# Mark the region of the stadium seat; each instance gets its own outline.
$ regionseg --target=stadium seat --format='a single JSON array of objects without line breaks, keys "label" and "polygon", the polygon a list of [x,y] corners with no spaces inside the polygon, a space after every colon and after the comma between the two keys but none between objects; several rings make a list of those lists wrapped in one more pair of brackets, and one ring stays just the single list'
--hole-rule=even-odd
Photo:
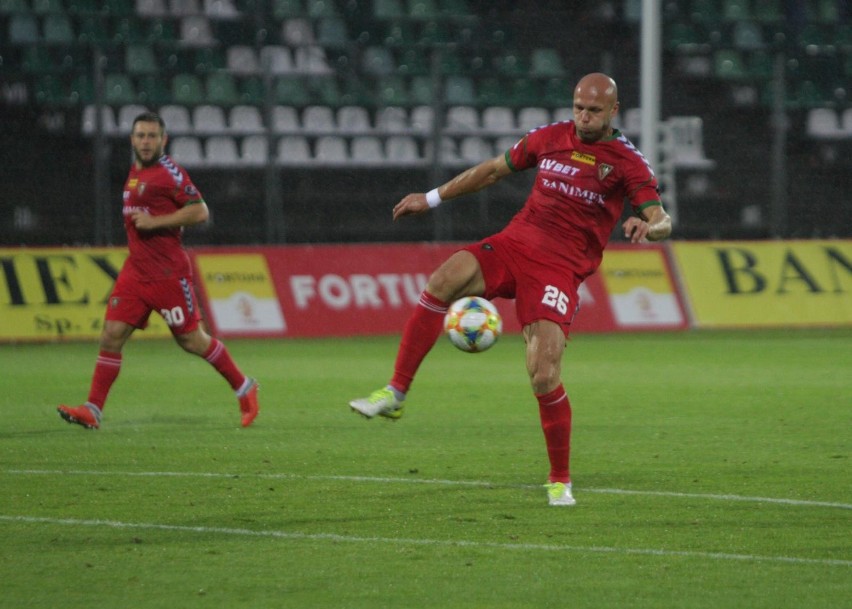
[{"label": "stadium seat", "polygon": [[274,96],[277,103],[292,106],[303,106],[310,103],[310,95],[304,78],[300,76],[284,76],[277,79],[275,85],[275,92]]},{"label": "stadium seat", "polygon": [[664,142],[667,132],[671,134],[672,153],[675,166],[703,170],[711,169],[716,166],[714,160],[706,158],[703,146],[703,120],[696,116],[685,116],[681,117],[671,117],[664,122]]},{"label": "stadium seat", "polygon": [[199,15],[202,11],[200,0],[168,0],[170,14],[176,17]]},{"label": "stadium seat", "polygon": [[258,107],[249,105],[239,105],[234,107],[230,110],[228,124],[230,132],[236,134],[258,134],[265,131],[261,114]]},{"label": "stadium seat", "polygon": [[346,23],[342,18],[336,16],[334,17],[328,17],[319,19],[316,25],[316,33],[317,43],[321,46],[327,49],[338,50],[343,50],[347,49],[350,43]]},{"label": "stadium seat", "polygon": [[296,108],[289,106],[276,105],[273,109],[272,114],[272,128],[275,133],[291,133],[300,130],[300,122]]},{"label": "stadium seat", "polygon": [[378,132],[385,134],[403,133],[409,129],[408,120],[408,113],[405,108],[397,106],[386,106],[378,109],[375,116],[375,125]]},{"label": "stadium seat", "polygon": [[338,130],[345,133],[365,134],[372,130],[369,113],[365,107],[359,106],[348,105],[338,108],[336,115],[336,122]]},{"label": "stadium seat", "polygon": [[818,107],[809,109],[806,116],[806,132],[808,136],[817,139],[831,139],[838,138],[842,133],[839,118],[837,113],[834,109]]},{"label": "stadium seat", "polygon": [[134,84],[128,75],[124,74],[120,74],[111,73],[105,75],[105,103],[115,106],[134,103],[138,100]]},{"label": "stadium seat", "polygon": [[518,128],[526,132],[538,127],[549,124],[552,119],[549,111],[542,107],[525,107],[518,110]]},{"label": "stadium seat", "polygon": [[[83,107],[82,122],[82,133],[87,136],[93,136],[96,133],[97,107],[93,105],[87,105]],[[117,128],[115,116],[113,109],[109,106],[101,106],[101,125],[102,133],[106,135],[117,134]]]},{"label": "stadium seat", "polygon": [[192,118],[193,132],[204,135],[217,134],[223,134],[227,132],[227,127],[224,110],[220,106],[208,104],[203,104],[192,109]]},{"label": "stadium seat", "polygon": [[138,44],[132,44],[127,46],[125,53],[125,69],[130,74],[150,74],[159,72],[160,67],[157,63],[152,47],[148,45]]},{"label": "stadium seat", "polygon": [[446,109],[446,121],[445,126],[448,131],[463,132],[468,132],[480,129],[479,113],[475,107],[471,106],[452,106]]},{"label": "stadium seat", "polygon": [[262,48],[260,52],[260,67],[264,69],[268,65],[270,72],[275,75],[293,72],[295,68],[291,52],[289,47],[278,45],[269,45]]},{"label": "stadium seat", "polygon": [[69,17],[65,14],[51,13],[45,16],[43,22],[43,36],[45,44],[52,45],[69,45],[74,43],[76,37],[72,23]]},{"label": "stadium seat", "polygon": [[39,40],[39,35],[37,22],[34,15],[17,13],[12,15],[8,23],[8,43],[15,45],[21,45],[36,44]]},{"label": "stadium seat", "polygon": [[250,166],[261,166],[266,164],[268,160],[268,140],[266,135],[255,134],[243,138],[240,147],[240,160],[243,165]]},{"label": "stadium seat", "polygon": [[135,0],[135,9],[137,14],[143,17],[166,17],[169,13],[166,0]]},{"label": "stadium seat", "polygon": [[845,108],[842,113],[840,119],[840,129],[842,137],[847,138],[852,138],[852,106]]},{"label": "stadium seat", "polygon": [[306,13],[302,0],[273,0],[272,13],[276,21],[278,21],[293,17],[299,17],[305,15]]},{"label": "stadium seat", "polygon": [[477,164],[485,160],[494,156],[494,151],[490,142],[484,138],[479,136],[466,136],[461,141],[459,148],[459,155],[462,160],[472,165]]},{"label": "stadium seat", "polygon": [[139,104],[129,104],[120,107],[117,112],[116,133],[119,135],[126,135],[131,133],[135,118],[149,109],[147,107]]},{"label": "stadium seat", "polygon": [[334,111],[331,107],[325,106],[312,105],[305,108],[302,115],[302,127],[305,131],[313,133],[328,133],[334,131],[336,127]]},{"label": "stadium seat", "polygon": [[226,66],[229,71],[237,75],[248,75],[260,73],[260,66],[257,53],[253,47],[242,44],[229,46],[226,51]]},{"label": "stadium seat", "polygon": [[530,75],[537,77],[554,77],[563,76],[566,71],[564,67],[560,56],[557,50],[552,48],[535,48],[531,54],[531,66]]},{"label": "stadium seat", "polygon": [[173,99],[175,103],[190,106],[192,106],[203,103],[205,99],[203,88],[200,78],[194,74],[176,74],[172,80],[172,87]]},{"label": "stadium seat", "polygon": [[159,110],[159,113],[166,125],[167,132],[173,135],[181,135],[193,132],[190,112],[186,107],[172,104],[162,106]]},{"label": "stadium seat", "polygon": [[193,167],[200,167],[204,165],[204,155],[200,141],[197,137],[187,136],[171,138],[168,147],[168,153],[177,163],[188,168]]},{"label": "stadium seat", "polygon": [[227,106],[231,106],[240,103],[240,97],[235,79],[229,72],[215,72],[208,75],[205,82],[206,101],[213,104],[217,104]]},{"label": "stadium seat", "polygon": [[454,105],[472,105],[476,103],[476,96],[474,82],[470,77],[458,75],[451,75],[446,78],[444,92],[444,99],[447,104]]},{"label": "stadium seat", "polygon": [[381,105],[388,106],[406,106],[410,104],[410,96],[409,96],[405,77],[394,75],[379,78],[376,85],[376,98]]},{"label": "stadium seat", "polygon": [[422,134],[428,134],[432,131],[435,119],[434,114],[434,110],[431,106],[425,105],[415,106],[411,111],[411,127],[414,132]]},{"label": "stadium seat", "polygon": [[500,134],[515,131],[516,129],[513,109],[505,106],[491,106],[485,108],[482,113],[482,127],[487,133]]},{"label": "stadium seat", "polygon": [[361,59],[361,68],[363,73],[374,76],[384,76],[392,74],[396,72],[396,68],[395,61],[389,49],[383,46],[374,45],[364,49]]},{"label": "stadium seat", "polygon": [[375,136],[362,136],[354,137],[351,144],[351,162],[357,164],[375,165],[385,163],[384,149],[381,140]]},{"label": "stadium seat", "polygon": [[232,20],[240,17],[240,13],[234,5],[232,0],[204,0],[203,12],[212,19],[217,20]]},{"label": "stadium seat", "polygon": [[314,157],[315,161],[321,164],[333,165],[346,164],[349,160],[348,148],[346,140],[342,137],[334,135],[326,135],[318,138],[315,144],[315,153]]},{"label": "stadium seat", "polygon": [[294,57],[295,71],[307,74],[328,74],[332,72],[326,57],[325,48],[315,45],[297,47],[294,52]]},{"label": "stadium seat", "polygon": [[406,11],[409,18],[415,19],[428,20],[435,19],[439,13],[435,0],[406,0]]},{"label": "stadium seat", "polygon": [[309,143],[305,137],[297,135],[283,136],[278,142],[276,160],[278,164],[287,165],[299,165],[311,163],[313,159]]},{"label": "stadium seat", "polygon": [[189,15],[181,18],[180,25],[180,43],[187,46],[211,46],[217,43],[213,36],[211,26],[207,17],[202,15]]},{"label": "stadium seat", "polygon": [[281,30],[281,41],[286,45],[292,47],[297,47],[305,45],[315,45],[316,41],[311,23],[306,18],[291,18],[286,20],[282,23]]},{"label": "stadium seat", "polygon": [[406,135],[392,135],[385,139],[385,155],[388,163],[393,164],[400,164],[404,165],[415,164],[422,160],[419,154],[417,143],[413,137]]},{"label": "stadium seat", "polygon": [[402,0],[374,0],[371,4],[374,17],[378,19],[397,19],[406,16],[405,12],[402,5]]},{"label": "stadium seat", "polygon": [[208,137],[205,143],[205,160],[207,165],[212,166],[234,166],[240,163],[240,158],[236,142],[233,137],[224,135]]}]

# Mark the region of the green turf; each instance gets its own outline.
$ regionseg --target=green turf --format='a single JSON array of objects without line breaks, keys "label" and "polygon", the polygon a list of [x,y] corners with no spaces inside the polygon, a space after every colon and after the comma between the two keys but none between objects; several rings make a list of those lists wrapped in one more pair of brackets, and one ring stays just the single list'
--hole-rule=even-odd
[{"label": "green turf", "polygon": [[224,381],[202,360],[185,354],[169,341],[131,341],[98,432],[63,423],[54,410],[59,402],[78,403],[86,396],[96,344],[0,345],[0,490],[0,608],[86,608],[536,608],[543,607],[836,608],[848,605],[852,594],[852,500],[849,463],[852,330],[813,330],[575,336],[566,350],[564,377],[574,406],[573,471],[577,507],[549,508],[542,487],[548,470],[536,406],[527,385],[521,339],[509,335],[487,354],[464,355],[442,340],[423,365],[401,421],[364,420],[348,411],[347,400],[368,393],[388,379],[397,339],[227,341],[238,364],[261,380],[262,411],[253,427],[241,430],[235,401]]}]

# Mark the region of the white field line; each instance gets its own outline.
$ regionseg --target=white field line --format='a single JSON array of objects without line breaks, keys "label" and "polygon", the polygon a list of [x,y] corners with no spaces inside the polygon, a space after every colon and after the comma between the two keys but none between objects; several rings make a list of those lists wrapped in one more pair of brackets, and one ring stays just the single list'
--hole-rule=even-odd
[{"label": "white field line", "polygon": [[[306,475],[283,473],[270,474],[258,473],[178,472],[141,472],[85,470],[35,470],[9,469],[1,472],[10,475],[70,475],[93,476],[146,477],[190,477],[213,478],[242,478],[322,480],[380,483],[420,484],[432,485],[504,488],[539,488],[534,485],[514,485],[502,484],[485,481],[466,481],[393,477],[348,476],[336,475]],[[692,493],[601,488],[590,488],[580,487],[574,489],[575,493],[590,493],[647,496],[761,503],[796,506],[852,509],[852,504],[835,502],[735,495],[727,494]]]},{"label": "white field line", "polygon": [[149,523],[135,523],[105,520],[68,519],[0,515],[0,522],[13,523],[58,525],[78,527],[108,527],[118,529],[151,530],[185,533],[212,534],[233,536],[273,538],[277,539],[379,544],[471,548],[485,548],[499,550],[613,554],[692,558],[728,561],[744,561],[829,566],[852,567],[852,560],[807,558],[690,551],[676,551],[646,548],[621,548],[601,546],[579,546],[555,544],[536,544],[481,542],[475,541],[354,536],[323,533],[304,533],[291,531],[259,530],[218,527],[206,527]]}]

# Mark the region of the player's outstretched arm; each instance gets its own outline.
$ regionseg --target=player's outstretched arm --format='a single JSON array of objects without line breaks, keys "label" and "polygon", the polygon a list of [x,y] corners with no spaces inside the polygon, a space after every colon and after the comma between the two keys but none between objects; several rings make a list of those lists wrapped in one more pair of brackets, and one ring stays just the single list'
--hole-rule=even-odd
[{"label": "player's outstretched arm", "polygon": [[406,196],[393,208],[393,219],[396,220],[402,216],[422,214],[443,201],[467,194],[474,193],[495,183],[512,172],[506,161],[505,156],[501,155],[485,161],[459,174],[433,191],[440,198],[430,204],[426,193],[413,193]]},{"label": "player's outstretched arm", "polygon": [[651,241],[660,241],[670,236],[672,228],[671,223],[671,218],[665,211],[661,205],[654,205],[643,210],[643,218],[633,216],[627,219],[623,224],[624,235],[633,243],[638,243],[644,240]]}]

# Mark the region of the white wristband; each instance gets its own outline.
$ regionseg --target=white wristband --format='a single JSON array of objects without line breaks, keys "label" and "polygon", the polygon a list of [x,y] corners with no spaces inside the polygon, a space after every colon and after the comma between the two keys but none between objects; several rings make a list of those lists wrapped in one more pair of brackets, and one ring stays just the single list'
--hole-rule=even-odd
[{"label": "white wristband", "polygon": [[434,209],[443,202],[438,191],[438,188],[435,188],[426,193],[426,201],[429,207]]}]

